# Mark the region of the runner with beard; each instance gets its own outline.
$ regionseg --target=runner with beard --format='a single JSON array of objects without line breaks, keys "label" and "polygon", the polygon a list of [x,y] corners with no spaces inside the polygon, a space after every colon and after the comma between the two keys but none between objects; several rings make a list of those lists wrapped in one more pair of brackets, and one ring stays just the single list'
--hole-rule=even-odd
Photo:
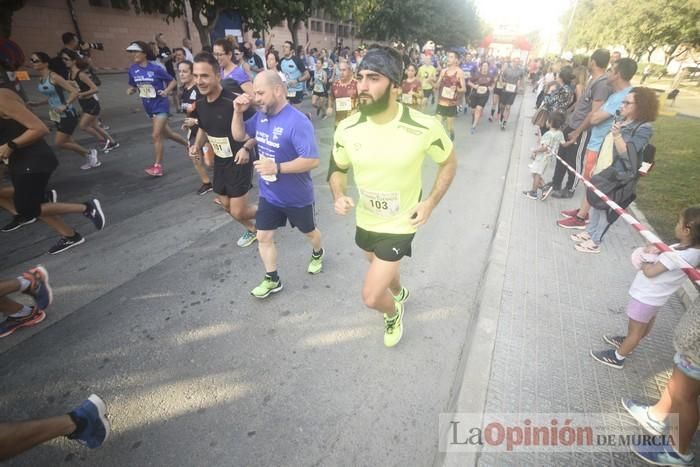
[{"label": "runner with beard", "polygon": [[459,54],[455,51],[449,51],[447,54],[447,67],[441,71],[437,84],[438,94],[438,103],[436,113],[437,118],[441,123],[443,119],[447,119],[447,128],[449,132],[450,139],[454,141],[454,120],[457,114],[457,107],[460,96],[459,92],[465,89],[465,80],[464,73],[459,67]]},{"label": "runner with beard", "polygon": [[[359,194],[356,211],[356,244],[365,252],[370,264],[364,282],[362,293],[365,306],[384,314],[384,345],[390,348],[398,344],[404,332],[404,305],[410,292],[400,284],[400,259],[411,254],[411,243],[418,228],[426,223],[432,212],[448,189],[455,175],[457,163],[452,143],[441,124],[435,119],[397,101],[403,73],[402,57],[393,49],[377,46],[369,50],[358,68],[359,112],[343,120],[336,131],[333,155],[339,168],[345,170],[351,168]],[[337,214],[346,215],[356,206],[355,201],[346,195],[347,175],[339,172],[330,182]],[[422,202],[421,170],[426,154],[439,166],[433,189]],[[451,60],[455,69],[457,64],[455,54]]]}]

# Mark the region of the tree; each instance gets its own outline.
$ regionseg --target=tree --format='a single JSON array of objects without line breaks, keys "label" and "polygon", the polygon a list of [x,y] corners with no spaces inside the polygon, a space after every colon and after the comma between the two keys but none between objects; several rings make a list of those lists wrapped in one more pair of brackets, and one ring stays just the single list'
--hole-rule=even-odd
[{"label": "tree", "polygon": [[192,12],[192,20],[198,32],[202,46],[211,44],[210,37],[221,12],[225,10],[234,10],[242,15],[246,28],[258,31],[267,30],[279,21],[274,22],[278,16],[270,13],[269,5],[265,1],[247,0],[130,0],[136,12],[153,13],[159,13],[165,15],[165,20],[168,21],[185,16],[188,4]]},{"label": "tree", "polygon": [[20,10],[25,4],[25,0],[1,0],[0,17],[0,37],[9,38],[11,35],[12,17],[14,12]]},{"label": "tree", "polygon": [[462,46],[481,38],[481,25],[473,0],[436,0],[429,2],[421,0],[366,0],[361,2],[362,10],[357,16],[353,15],[353,19],[359,25],[361,37],[383,41],[394,40],[423,43],[428,40],[448,46]]}]

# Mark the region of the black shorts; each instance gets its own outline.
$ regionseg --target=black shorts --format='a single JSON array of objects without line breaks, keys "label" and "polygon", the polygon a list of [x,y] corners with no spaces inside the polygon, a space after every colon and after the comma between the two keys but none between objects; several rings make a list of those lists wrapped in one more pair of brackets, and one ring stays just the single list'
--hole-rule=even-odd
[{"label": "black shorts", "polygon": [[301,91],[297,91],[295,96],[293,97],[287,96],[287,100],[292,104],[301,104],[303,100],[304,95],[304,91],[303,90]]},{"label": "black shorts", "polygon": [[513,104],[515,100],[516,94],[515,92],[508,92],[504,90],[501,92],[501,96],[500,103],[503,105],[507,105],[509,106]]},{"label": "black shorts", "polygon": [[379,233],[365,230],[359,227],[356,227],[355,241],[358,247],[365,251],[374,253],[376,257],[385,261],[393,262],[398,261],[404,256],[410,257],[412,253],[411,244],[415,234],[397,234]]},{"label": "black shorts", "polygon": [[84,113],[95,116],[99,116],[101,108],[100,107],[99,101],[93,98],[88,99],[82,99],[78,101]]},{"label": "black shorts", "polygon": [[504,88],[500,88],[494,87],[494,88],[493,92],[495,96],[496,95],[500,97],[502,95],[503,89]]},{"label": "black shorts", "polygon": [[313,94],[315,96],[322,98],[326,98],[328,97],[328,93],[324,91],[325,92],[318,92],[314,91]]},{"label": "black shorts", "polygon": [[428,98],[433,96],[433,91],[434,90],[430,89],[425,90],[424,88],[423,93],[424,98]]},{"label": "black shorts", "polygon": [[41,213],[41,204],[46,202],[45,197],[46,188],[52,172],[44,172],[40,173],[32,173],[10,174],[11,180],[14,187],[13,203],[18,214],[25,218],[30,218],[39,217]]},{"label": "black shorts", "polygon": [[485,107],[487,103],[490,96],[490,92],[488,91],[483,94],[479,94],[475,92],[472,93],[469,100],[469,106],[473,109],[477,107],[477,106],[481,107]]},{"label": "black shorts", "polygon": [[311,232],[316,228],[315,213],[315,208],[313,204],[303,207],[281,207],[271,204],[264,198],[260,196],[256,217],[256,229],[263,231],[275,230],[280,227],[284,227],[288,220],[292,227],[297,229],[306,234]]},{"label": "black shorts", "polygon": [[60,132],[68,135],[72,135],[78,125],[79,121],[79,117],[76,115],[69,115],[65,117],[61,117],[60,121],[56,123],[56,129]]},{"label": "black shorts", "polygon": [[457,106],[446,106],[439,104],[438,103],[436,110],[436,114],[445,117],[456,117],[457,113]]},{"label": "black shorts", "polygon": [[245,195],[252,187],[252,162],[241,165],[234,164],[234,158],[220,158],[215,156],[213,175],[213,191],[218,194],[232,198],[237,198]]}]

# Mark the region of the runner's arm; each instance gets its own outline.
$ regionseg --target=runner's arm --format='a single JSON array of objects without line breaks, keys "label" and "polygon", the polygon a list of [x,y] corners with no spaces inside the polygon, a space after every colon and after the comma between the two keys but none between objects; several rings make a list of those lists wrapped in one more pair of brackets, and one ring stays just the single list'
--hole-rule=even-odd
[{"label": "runner's arm", "polygon": [[580,134],[584,131],[592,127],[591,120],[592,115],[599,111],[604,102],[597,100],[592,102],[592,109],[586,117],[580,126],[576,129],[570,134],[569,141],[577,139]]},{"label": "runner's arm", "polygon": [[309,69],[305,70],[301,77],[296,81],[300,82],[304,82],[309,80],[310,78],[310,74],[308,70]]},{"label": "runner's arm", "polygon": [[69,93],[69,95],[64,106],[64,108],[76,100],[78,96],[78,90],[77,90],[63,78],[57,74],[52,72],[50,76],[50,80],[63,89]]},{"label": "runner's arm", "polygon": [[[26,128],[24,132],[12,140],[18,147],[24,147],[39,140],[46,135],[49,134],[49,130],[43,122],[25,106],[20,97],[12,91],[7,89],[0,89],[0,117],[14,120]],[[0,158],[5,158],[9,157],[12,150],[5,144],[0,147]]]},{"label": "runner's arm", "polygon": [[233,117],[231,123],[231,132],[234,139],[239,142],[244,142],[250,137],[246,132],[245,123],[243,119],[243,114],[249,107],[251,103],[251,98],[246,94],[242,94],[233,101],[234,109]]},{"label": "runner's arm", "polygon": [[278,173],[284,174],[301,173],[307,172],[318,166],[320,162],[319,158],[314,158],[299,156],[294,159],[290,161],[285,162],[278,164]]},{"label": "runner's arm", "polygon": [[89,74],[83,71],[80,71],[78,76],[82,82],[88,85],[89,89],[86,91],[78,93],[78,99],[83,99],[87,97],[91,96],[97,93],[98,89],[94,82],[90,79]]},{"label": "runner's arm", "polygon": [[162,92],[162,95],[168,95],[175,89],[177,85],[177,81],[174,79],[172,79],[165,88]]},{"label": "runner's arm", "polygon": [[432,189],[430,194],[426,200],[418,203],[414,209],[414,213],[411,219],[411,224],[415,227],[419,227],[426,223],[432,212],[441,200],[451,184],[455,176],[457,167],[457,161],[454,148],[447,159],[439,165],[438,172]]}]

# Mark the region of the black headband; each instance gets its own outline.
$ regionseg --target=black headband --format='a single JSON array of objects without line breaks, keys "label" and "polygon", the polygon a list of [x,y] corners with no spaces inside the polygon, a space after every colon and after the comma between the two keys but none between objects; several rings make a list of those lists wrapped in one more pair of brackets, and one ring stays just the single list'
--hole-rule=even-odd
[{"label": "black headband", "polygon": [[362,59],[358,67],[357,71],[368,70],[384,75],[396,84],[401,84],[403,75],[403,62],[401,58],[393,55],[385,49],[370,49]]}]

